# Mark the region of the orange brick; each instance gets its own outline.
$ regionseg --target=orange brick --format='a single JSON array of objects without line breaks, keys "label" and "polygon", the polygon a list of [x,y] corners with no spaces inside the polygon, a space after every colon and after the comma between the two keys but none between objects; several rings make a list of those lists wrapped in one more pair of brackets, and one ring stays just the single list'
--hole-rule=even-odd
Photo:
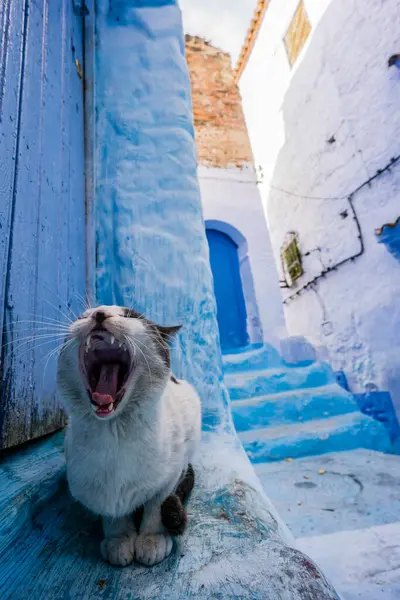
[{"label": "orange brick", "polygon": [[195,36],[186,35],[186,57],[190,76],[193,106],[193,111],[197,150],[200,164],[219,168],[240,167],[253,162],[252,154],[239,91],[234,81],[234,75],[229,54],[223,52],[203,39]]}]

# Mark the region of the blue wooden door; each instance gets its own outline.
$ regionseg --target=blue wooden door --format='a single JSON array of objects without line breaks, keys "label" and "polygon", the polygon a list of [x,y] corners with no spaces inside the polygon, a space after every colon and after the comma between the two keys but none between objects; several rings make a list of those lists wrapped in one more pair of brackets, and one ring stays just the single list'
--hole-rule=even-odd
[{"label": "blue wooden door", "polygon": [[3,0],[0,4],[0,316],[1,333],[0,447],[9,447],[50,432],[63,425],[64,417],[55,394],[55,353],[49,354],[61,344],[65,325],[81,307],[81,298],[85,293],[85,270],[86,254],[85,237],[83,82],[81,68],[83,61],[83,18],[74,14],[72,0]]},{"label": "blue wooden door", "polygon": [[246,311],[239,267],[238,248],[231,238],[217,230],[207,229],[206,233],[210,251],[210,260],[214,283],[214,289],[217,306],[217,316],[220,335],[221,347],[226,350],[244,346],[248,343],[246,323]]}]

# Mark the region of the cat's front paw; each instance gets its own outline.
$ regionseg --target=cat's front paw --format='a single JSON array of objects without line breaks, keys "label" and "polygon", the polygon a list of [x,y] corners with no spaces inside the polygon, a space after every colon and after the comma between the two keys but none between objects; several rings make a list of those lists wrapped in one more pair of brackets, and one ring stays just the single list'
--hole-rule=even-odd
[{"label": "cat's front paw", "polygon": [[133,562],[135,554],[135,536],[122,536],[120,537],[115,537],[105,538],[102,542],[100,547],[101,553],[104,559],[111,564],[117,566],[127,566]]},{"label": "cat's front paw", "polygon": [[141,534],[137,536],[135,546],[136,558],[137,562],[147,566],[151,566],[160,562],[169,556],[171,552],[173,544],[172,539],[169,535],[159,534]]}]

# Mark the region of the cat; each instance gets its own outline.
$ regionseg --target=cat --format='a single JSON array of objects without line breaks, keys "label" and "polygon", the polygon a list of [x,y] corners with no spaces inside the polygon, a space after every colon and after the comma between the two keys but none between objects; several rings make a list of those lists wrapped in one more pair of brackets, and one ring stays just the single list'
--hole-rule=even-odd
[{"label": "cat", "polygon": [[[201,407],[198,395],[187,381],[175,379],[170,370],[170,344],[181,327],[161,327],[133,310],[117,306],[101,306],[87,310],[71,326],[58,360],[57,377],[59,391],[70,420],[66,435],[65,449],[68,481],[71,495],[94,513],[102,516],[104,535],[100,550],[104,559],[113,565],[126,566],[134,560],[148,566],[158,563],[169,555],[172,549],[171,531],[164,524],[168,519],[168,511],[178,497],[174,493],[188,474],[192,474],[190,463],[200,438],[201,426]],[[134,513],[142,506],[139,531],[135,528]]]}]

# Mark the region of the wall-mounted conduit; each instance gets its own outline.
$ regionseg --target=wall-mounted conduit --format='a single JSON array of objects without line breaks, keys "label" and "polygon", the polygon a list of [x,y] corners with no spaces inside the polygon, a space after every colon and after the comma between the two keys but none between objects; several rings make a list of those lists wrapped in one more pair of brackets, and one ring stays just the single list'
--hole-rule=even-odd
[{"label": "wall-mounted conduit", "polygon": [[367,186],[370,186],[373,181],[378,178],[393,167],[400,162],[400,154],[398,156],[391,158],[390,162],[383,168],[378,170],[374,175],[360,185],[353,191],[347,197],[350,207],[358,232],[359,246],[359,250],[350,256],[323,270],[311,280],[286,297],[283,301],[284,304],[300,295],[305,290],[312,287],[318,280],[324,277],[329,273],[336,270],[345,264],[358,258],[364,253],[364,244],[362,232],[360,224],[353,202],[354,196],[362,189]]}]

